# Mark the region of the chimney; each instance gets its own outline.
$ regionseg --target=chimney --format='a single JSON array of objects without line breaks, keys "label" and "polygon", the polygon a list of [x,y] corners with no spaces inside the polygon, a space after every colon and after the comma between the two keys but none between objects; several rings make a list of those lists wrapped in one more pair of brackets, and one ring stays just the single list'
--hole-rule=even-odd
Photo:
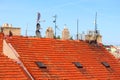
[{"label": "chimney", "polygon": [[62,32],[62,38],[63,40],[67,40],[70,39],[70,35],[69,37],[70,34],[68,28],[64,28]]},{"label": "chimney", "polygon": [[54,32],[52,28],[53,27],[48,27],[48,29],[46,31],[46,38],[54,38]]}]

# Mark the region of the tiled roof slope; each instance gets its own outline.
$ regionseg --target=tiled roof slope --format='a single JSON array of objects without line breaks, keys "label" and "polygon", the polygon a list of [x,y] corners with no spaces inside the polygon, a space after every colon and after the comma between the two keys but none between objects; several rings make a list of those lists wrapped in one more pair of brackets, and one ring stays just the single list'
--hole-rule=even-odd
[{"label": "tiled roof slope", "polygon": [[3,34],[0,33],[0,80],[27,80],[28,78],[27,77],[21,68],[17,63],[13,62],[13,61],[2,54],[2,49],[3,43],[2,45],[3,39]]},{"label": "tiled roof slope", "polygon": [[0,54],[0,80],[27,80],[28,79],[24,72],[23,72],[22,68],[10,59],[9,59],[3,55]]},{"label": "tiled roof slope", "polygon": [[0,33],[0,53],[4,52],[2,51],[3,49],[2,50],[3,47],[3,43],[2,45],[3,41],[3,35],[4,34]]},{"label": "tiled roof slope", "polygon": [[[60,40],[40,38],[34,38],[18,37],[14,37],[8,40],[8,42],[10,42],[19,54],[21,56],[20,58],[28,70],[35,80],[44,79],[42,80],[49,79],[63,79],[68,80],[66,79],[73,80],[120,80],[120,63],[110,54],[102,47],[97,48],[95,47],[90,46],[89,44],[83,41],[80,41]],[[45,64],[47,68],[39,68],[36,64],[35,62],[39,62],[38,61],[43,63]],[[77,68],[74,64],[74,62],[78,62],[83,65],[81,66],[84,68]],[[102,62],[106,62],[108,63],[107,68],[102,64],[100,63]]]}]

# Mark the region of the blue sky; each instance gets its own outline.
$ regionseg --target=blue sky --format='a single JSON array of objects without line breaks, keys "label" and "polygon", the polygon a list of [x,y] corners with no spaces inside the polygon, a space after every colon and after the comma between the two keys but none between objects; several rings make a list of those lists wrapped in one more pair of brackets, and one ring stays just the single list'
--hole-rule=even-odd
[{"label": "blue sky", "polygon": [[[27,27],[28,34],[29,35],[35,35],[36,23],[37,16],[37,12],[40,12],[41,14],[41,20],[45,20],[45,22],[41,22],[41,26],[42,28],[41,32],[43,37],[45,36],[45,30],[50,26],[54,28],[53,20],[55,19],[53,17],[56,13],[57,17],[57,26],[58,26],[60,30],[57,30],[57,35],[61,35],[61,32],[66,24],[70,31],[71,36],[75,37],[77,31],[76,30],[76,22],[78,18],[79,20],[79,33],[82,33],[84,30],[85,34],[88,30],[94,30],[94,21],[96,11],[98,14],[97,25],[98,23],[98,29],[99,29],[101,34],[103,37],[103,43],[108,44],[120,44],[120,0],[0,0],[0,25],[2,26],[3,23],[7,23],[12,24],[12,25],[17,27],[17,26],[22,28],[21,33],[23,35],[25,35],[25,31]],[[28,29],[27,26],[27,24],[28,25]]]}]

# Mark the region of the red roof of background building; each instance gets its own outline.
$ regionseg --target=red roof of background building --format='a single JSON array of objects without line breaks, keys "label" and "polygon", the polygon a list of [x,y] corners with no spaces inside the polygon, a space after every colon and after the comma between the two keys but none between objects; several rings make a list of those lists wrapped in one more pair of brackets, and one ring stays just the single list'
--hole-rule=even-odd
[{"label": "red roof of background building", "polygon": [[[101,46],[99,48],[91,46],[87,43],[83,41],[65,40],[61,40],[42,38],[36,38],[18,37],[13,37],[9,39],[7,39],[7,42],[11,43],[20,56],[20,58],[27,69],[35,80],[41,79],[45,80],[46,79],[60,79],[81,80],[120,80],[120,64],[109,52],[105,50],[105,48]],[[45,68],[39,68],[36,62],[41,62],[47,67]],[[74,64],[74,62],[79,62],[82,66],[82,68],[77,68]],[[105,63],[107,67],[106,67],[100,62],[106,62],[106,63]],[[108,63],[108,65],[106,64],[107,63]]]}]

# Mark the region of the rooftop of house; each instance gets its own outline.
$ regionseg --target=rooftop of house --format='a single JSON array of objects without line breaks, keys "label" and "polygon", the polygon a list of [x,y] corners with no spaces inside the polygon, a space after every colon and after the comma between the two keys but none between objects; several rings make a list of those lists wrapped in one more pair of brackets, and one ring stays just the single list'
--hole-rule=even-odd
[{"label": "rooftop of house", "polygon": [[[119,80],[120,78],[120,64],[118,60],[112,55],[102,46],[97,47],[89,45],[89,44],[84,41],[74,40],[62,40],[46,38],[34,38],[18,36],[13,36],[4,40],[9,44],[11,44],[16,51],[19,55],[19,58],[22,62],[34,80],[44,79],[67,79],[76,80],[80,79],[89,80],[108,80],[106,79],[113,80]],[[22,68],[21,73],[25,71]],[[25,77],[28,75],[22,75]],[[0,74],[0,75],[4,75],[2,74]],[[3,65],[5,64],[0,64]],[[0,68],[1,70],[1,66]]]},{"label": "rooftop of house", "polygon": [[22,71],[22,69],[19,64],[18,64],[10,59],[4,55],[1,55],[0,53],[0,80],[13,80],[17,79],[18,80],[26,80],[30,78],[28,77],[27,76],[24,71],[23,69]]},{"label": "rooftop of house", "polygon": [[3,35],[1,33],[0,36],[0,80],[17,80],[15,79],[20,80],[25,80],[29,79],[29,76],[28,78],[26,74],[19,64],[14,61],[6,56],[5,56],[3,52],[2,54],[2,47],[3,49],[2,44],[3,41],[2,40]]}]

